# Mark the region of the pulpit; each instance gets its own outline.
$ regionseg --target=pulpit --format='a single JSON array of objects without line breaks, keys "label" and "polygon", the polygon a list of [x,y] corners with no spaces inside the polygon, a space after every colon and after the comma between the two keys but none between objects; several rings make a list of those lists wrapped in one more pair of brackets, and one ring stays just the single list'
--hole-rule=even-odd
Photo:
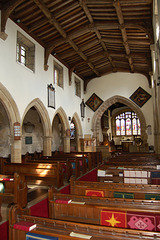
[{"label": "pulpit", "polygon": [[84,152],[96,152],[96,139],[94,138],[82,138],[81,140],[80,138],[81,147],[81,151]]}]

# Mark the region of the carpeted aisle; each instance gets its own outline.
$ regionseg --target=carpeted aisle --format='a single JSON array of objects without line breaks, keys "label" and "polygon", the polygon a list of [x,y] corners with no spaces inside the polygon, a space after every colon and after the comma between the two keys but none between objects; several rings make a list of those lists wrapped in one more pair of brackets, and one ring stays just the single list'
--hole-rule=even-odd
[{"label": "carpeted aisle", "polygon": [[30,208],[31,214],[33,216],[39,217],[43,217],[48,218],[49,216],[49,207],[48,198],[45,199],[34,205]]},{"label": "carpeted aisle", "polygon": [[9,222],[7,221],[1,224],[0,225],[0,240],[9,240]]}]

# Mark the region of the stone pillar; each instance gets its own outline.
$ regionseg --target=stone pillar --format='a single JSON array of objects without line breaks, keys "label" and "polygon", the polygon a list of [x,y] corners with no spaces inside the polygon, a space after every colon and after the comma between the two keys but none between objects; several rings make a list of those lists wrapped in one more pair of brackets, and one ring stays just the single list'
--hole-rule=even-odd
[{"label": "stone pillar", "polygon": [[12,140],[10,145],[11,157],[11,162],[14,163],[20,163],[22,162],[21,153],[21,146],[22,140],[14,140],[13,141]]},{"label": "stone pillar", "polygon": [[43,155],[46,156],[51,156],[52,155],[51,146],[52,137],[48,136],[45,136],[43,140]]},{"label": "stone pillar", "polygon": [[81,152],[81,143],[80,139],[84,136],[82,135],[78,135],[77,138],[77,148],[78,152]]},{"label": "stone pillar", "polygon": [[70,152],[70,136],[65,136],[64,139],[64,152]]}]

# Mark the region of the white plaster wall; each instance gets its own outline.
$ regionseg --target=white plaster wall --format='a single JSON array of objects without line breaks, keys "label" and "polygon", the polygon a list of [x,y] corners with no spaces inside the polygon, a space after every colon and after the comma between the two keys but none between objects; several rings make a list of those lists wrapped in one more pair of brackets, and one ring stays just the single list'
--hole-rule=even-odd
[{"label": "white plaster wall", "polygon": [[[64,87],[63,89],[54,84],[56,91],[56,109],[50,108],[47,107],[47,85],[53,83],[53,63],[54,57],[50,55],[48,62],[49,67],[48,71],[44,71],[44,48],[40,45],[9,19],[7,20],[6,33],[8,34],[8,38],[4,41],[0,38],[0,80],[10,93],[15,101],[19,110],[22,119],[25,110],[28,105],[33,99],[38,98],[43,102],[49,114],[51,124],[52,122],[56,111],[61,105],[67,115],[72,117],[75,112],[77,112],[80,118],[80,105],[82,97],[86,101],[94,92],[104,101],[113,96],[117,95],[129,98],[134,91],[140,86],[152,95],[152,90],[149,88],[147,79],[142,75],[138,74],[120,73],[113,73],[90,81],[87,87],[87,91],[85,95],[83,93],[83,81],[81,81],[82,85],[81,98],[75,96],[74,75],[72,73],[72,85],[69,87],[68,70],[64,65]],[[16,62],[16,46],[17,30],[19,31],[34,43],[36,52],[35,59],[35,73],[34,73]],[[149,145],[153,145],[153,122],[152,99],[151,99],[141,108],[146,120],[146,124],[152,126],[152,135],[148,139]],[[83,132],[85,134],[92,134],[91,127],[92,118],[94,113],[90,108],[86,106],[86,116],[84,122],[81,121]],[[88,118],[90,118],[90,122],[88,122]]]},{"label": "white plaster wall", "polygon": [[[87,91],[85,95],[85,101],[87,101],[90,96],[94,93],[97,95],[104,101],[116,95],[122,96],[128,99],[137,89],[139,87],[141,87],[151,95],[152,95],[152,90],[153,89],[149,88],[148,81],[146,77],[140,74],[120,73],[115,73],[107,75],[100,77],[102,78],[97,78],[90,81],[87,87]],[[140,108],[143,113],[146,120],[146,125],[151,125],[152,127],[152,135],[148,135],[148,141],[149,145],[153,145],[154,144],[153,127],[153,107],[152,98],[151,98]],[[91,120],[89,124],[87,120],[88,118],[92,119],[94,113],[87,105],[86,109],[87,115],[85,120],[86,124],[84,130],[84,134],[89,132],[92,134],[91,130],[90,130],[92,126],[91,125],[92,121]]]},{"label": "white plaster wall", "polygon": [[[81,93],[81,99],[75,95],[74,84],[74,74],[72,74],[72,85],[69,87],[68,70],[64,65],[64,87],[63,89],[56,85],[53,84],[53,64],[54,57],[50,55],[48,63],[49,67],[48,71],[44,71],[44,48],[40,45],[14,23],[9,19],[7,21],[6,31],[5,32],[9,35],[5,41],[0,38],[0,79],[1,83],[5,86],[12,96],[16,103],[20,113],[22,119],[25,110],[29,103],[35,99],[35,98],[39,98],[44,104],[49,114],[50,120],[52,124],[52,122],[56,111],[61,105],[67,115],[72,117],[75,112],[77,112],[80,118],[80,109],[79,105],[84,97],[83,94],[83,90]],[[34,73],[26,68],[20,64],[16,62],[16,50],[17,30],[21,32],[25,36],[32,41],[35,45],[35,71]],[[48,104],[47,85],[52,83],[54,86],[56,91],[56,109],[46,107]],[[82,90],[83,88],[83,82],[84,81],[80,80],[82,84]],[[58,63],[62,65],[58,60]]]}]

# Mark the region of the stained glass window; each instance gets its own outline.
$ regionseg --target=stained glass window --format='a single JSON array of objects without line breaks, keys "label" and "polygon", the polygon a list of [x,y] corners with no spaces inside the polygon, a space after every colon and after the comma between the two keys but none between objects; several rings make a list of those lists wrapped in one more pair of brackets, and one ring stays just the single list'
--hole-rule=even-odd
[{"label": "stained glass window", "polygon": [[75,137],[75,126],[73,122],[71,122],[70,125],[70,129],[71,139],[74,139]]},{"label": "stained glass window", "polygon": [[120,114],[115,117],[116,127],[116,134],[117,136],[121,136],[128,135],[126,136],[137,135],[141,135],[141,128],[139,118],[138,118],[136,113],[135,112],[131,112],[127,111],[129,112],[124,112]]}]

